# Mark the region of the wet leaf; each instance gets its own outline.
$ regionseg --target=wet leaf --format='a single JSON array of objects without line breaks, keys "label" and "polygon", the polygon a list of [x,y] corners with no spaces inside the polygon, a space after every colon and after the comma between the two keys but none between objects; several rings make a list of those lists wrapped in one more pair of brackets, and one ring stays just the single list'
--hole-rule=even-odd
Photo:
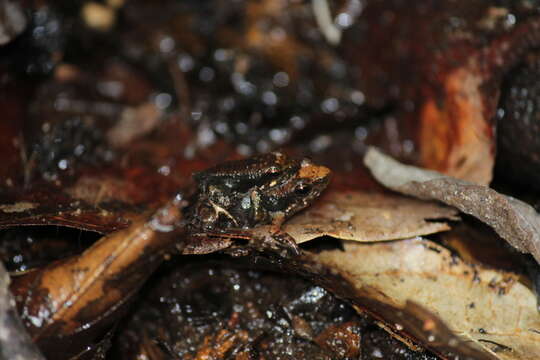
[{"label": "wet leaf", "polygon": [[[536,309],[536,299],[532,291],[519,282],[514,274],[467,264],[452,255],[450,251],[430,241],[417,238],[402,241],[368,244],[360,244],[348,241],[344,243],[345,251],[336,250],[323,252],[315,256],[317,261],[339,272],[354,285],[359,295],[399,309],[405,309],[411,301],[433,313],[441,320],[465,343],[472,342],[481,347],[486,354],[493,355],[484,358],[513,359],[536,359],[540,357],[540,318]],[[403,322],[395,323],[395,316],[390,312],[383,312],[378,314],[382,319],[386,319],[393,329],[407,333],[413,332]],[[436,350],[441,339],[435,332],[432,341],[423,345]],[[434,323],[427,322],[424,331],[429,339],[429,332],[438,326]]]},{"label": "wet leaf", "polygon": [[506,241],[521,252],[531,253],[540,264],[540,217],[533,207],[517,199],[503,195],[488,187],[449,177],[436,172],[404,165],[381,153],[372,147],[367,153],[364,160],[365,164],[372,172],[375,178],[386,186],[393,190],[425,200],[437,200],[454,207],[477,218],[491,227]]},{"label": "wet leaf", "polygon": [[156,267],[163,260],[164,252],[184,233],[184,227],[176,227],[181,218],[180,208],[184,206],[183,202],[175,200],[163,207],[146,220],[140,219],[125,229],[114,233],[101,239],[80,255],[59,262],[53,263],[40,270],[15,278],[12,285],[12,290],[16,296],[22,319],[31,335],[32,339],[51,351],[58,351],[58,346],[63,350],[59,353],[55,353],[54,358],[66,357],[78,353],[85,346],[83,341],[81,348],[70,347],[66,344],[74,343],[72,336],[92,337],[87,333],[95,333],[107,328],[115,319],[119,309],[140,287]]},{"label": "wet leaf", "polygon": [[346,240],[363,241],[381,241],[406,238],[434,233],[451,229],[444,220],[457,220],[457,212],[450,208],[433,203],[424,202],[405,198],[405,197],[373,192],[366,193],[355,191],[347,192],[330,192],[314,205],[304,212],[288,221],[284,228],[299,243],[305,242],[326,235]]}]

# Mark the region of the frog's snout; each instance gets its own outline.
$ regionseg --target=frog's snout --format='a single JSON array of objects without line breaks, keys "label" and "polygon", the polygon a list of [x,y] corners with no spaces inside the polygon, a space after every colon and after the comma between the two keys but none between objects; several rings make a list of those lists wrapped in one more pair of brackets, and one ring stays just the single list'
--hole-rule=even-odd
[{"label": "frog's snout", "polygon": [[310,161],[303,160],[299,172],[299,177],[302,178],[308,179],[314,182],[319,181],[328,182],[330,177],[331,172],[330,169],[324,166],[314,164]]}]

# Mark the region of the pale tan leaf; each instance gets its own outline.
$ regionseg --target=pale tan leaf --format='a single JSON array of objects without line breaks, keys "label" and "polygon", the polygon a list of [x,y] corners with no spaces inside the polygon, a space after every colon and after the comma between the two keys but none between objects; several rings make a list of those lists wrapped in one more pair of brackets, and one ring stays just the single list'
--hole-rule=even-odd
[{"label": "pale tan leaf", "polygon": [[443,220],[457,220],[457,211],[450,208],[433,203],[420,201],[400,196],[388,194],[351,192],[334,192],[328,194],[316,204],[286,223],[284,230],[288,233],[299,243],[305,242],[326,235],[342,239],[360,241],[382,241],[406,238],[434,233],[449,230],[449,225]]},{"label": "pale tan leaf", "polygon": [[[316,255],[316,259],[323,264],[338,271],[353,284],[362,296],[368,296],[379,302],[402,309],[411,301],[434,313],[457,335],[465,342],[473,342],[481,346],[484,351],[504,360],[531,360],[540,358],[540,316],[536,309],[536,298],[532,291],[519,282],[514,274],[467,264],[452,255],[450,251],[430,241],[417,238],[400,241],[369,244],[361,244],[349,241],[344,243],[345,251],[326,251]],[[379,314],[383,319],[386,314]]]}]

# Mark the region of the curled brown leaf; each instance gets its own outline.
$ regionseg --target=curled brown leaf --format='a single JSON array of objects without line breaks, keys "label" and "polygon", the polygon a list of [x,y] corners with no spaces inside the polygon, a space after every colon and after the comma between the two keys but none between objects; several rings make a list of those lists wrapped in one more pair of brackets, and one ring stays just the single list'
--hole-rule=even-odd
[{"label": "curled brown leaf", "polygon": [[540,264],[540,217],[533,207],[515,198],[501,194],[488,187],[453,178],[436,172],[402,164],[383,154],[374,148],[370,148],[366,154],[364,162],[377,180],[387,187],[398,192],[426,200],[437,200],[454,207],[467,214],[474,216],[491,227],[504,239],[519,251],[532,254]]}]

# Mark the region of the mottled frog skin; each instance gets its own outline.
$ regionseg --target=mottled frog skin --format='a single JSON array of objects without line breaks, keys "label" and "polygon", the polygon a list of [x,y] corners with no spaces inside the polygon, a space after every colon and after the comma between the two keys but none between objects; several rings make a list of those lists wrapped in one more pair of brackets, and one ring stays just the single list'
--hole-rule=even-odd
[{"label": "mottled frog skin", "polygon": [[293,159],[280,152],[273,152],[241,160],[229,161],[195,174],[194,178],[197,183],[198,191],[189,222],[195,232],[199,231],[206,232],[226,231],[228,229],[247,229],[263,225],[272,225],[272,231],[275,235],[276,241],[295,253],[299,251],[294,241],[288,234],[281,232],[280,228],[282,223],[291,216],[311,204],[327,186],[330,178],[330,169],[317,165],[308,159]]}]

